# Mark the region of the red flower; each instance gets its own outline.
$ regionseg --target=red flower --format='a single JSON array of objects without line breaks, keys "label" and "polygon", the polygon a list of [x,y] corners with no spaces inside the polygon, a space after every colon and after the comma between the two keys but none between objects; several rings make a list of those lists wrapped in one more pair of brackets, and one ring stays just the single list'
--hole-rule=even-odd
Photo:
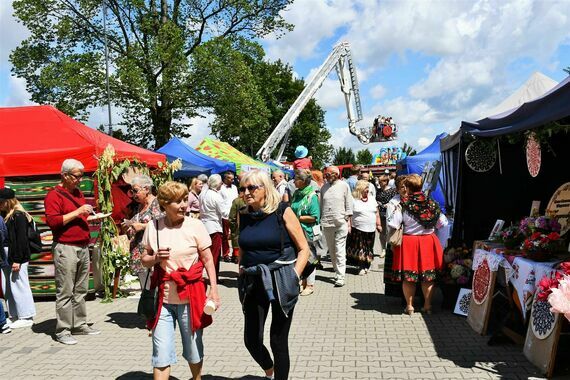
[{"label": "red flower", "polygon": [[536,299],[539,301],[540,301],[544,302],[548,300],[548,296],[549,296],[551,292],[550,289],[547,291],[540,291],[537,295]]},{"label": "red flower", "polygon": [[547,236],[550,240],[554,241],[559,239],[560,237],[560,235],[556,232],[552,232]]},{"label": "red flower", "polygon": [[560,264],[560,268],[565,274],[570,275],[570,262],[564,262]]},{"label": "red flower", "polygon": [[534,233],[530,236],[531,241],[532,240],[535,240],[539,238],[541,235],[541,233],[540,232],[536,232]]}]

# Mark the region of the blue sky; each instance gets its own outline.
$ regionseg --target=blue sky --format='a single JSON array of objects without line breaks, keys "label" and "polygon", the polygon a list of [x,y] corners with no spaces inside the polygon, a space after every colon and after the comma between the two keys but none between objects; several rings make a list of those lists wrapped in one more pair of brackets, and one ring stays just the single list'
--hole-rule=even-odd
[{"label": "blue sky", "polygon": [[[306,78],[319,67],[336,43],[346,40],[351,44],[354,61],[357,65],[364,119],[359,125],[367,127],[378,114],[391,116],[400,127],[399,145],[405,142],[419,149],[429,144],[438,133],[456,131],[462,120],[479,120],[521,86],[536,70],[558,82],[567,76],[562,68],[570,66],[570,1],[494,0],[458,1],[297,0],[283,14],[286,20],[294,24],[296,29],[279,39],[269,36],[262,41],[270,60],[280,59],[290,63],[298,76]],[[0,23],[4,38],[0,45],[0,107],[31,104],[23,82],[10,76],[9,53],[26,35],[26,31],[11,17],[11,0],[0,2]],[[343,96],[339,89],[336,74],[332,73],[315,96],[326,112],[327,126],[335,137],[332,145],[351,147],[356,150],[364,148],[348,131]],[[193,146],[209,133],[208,123],[211,117],[196,122],[189,141]],[[88,124],[94,128],[105,120],[105,109],[94,109]],[[366,146],[375,152],[382,144],[378,143]]]}]

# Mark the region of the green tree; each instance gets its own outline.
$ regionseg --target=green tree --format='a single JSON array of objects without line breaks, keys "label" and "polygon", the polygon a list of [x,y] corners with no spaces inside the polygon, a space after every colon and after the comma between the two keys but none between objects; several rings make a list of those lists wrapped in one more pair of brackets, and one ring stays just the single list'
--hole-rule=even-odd
[{"label": "green tree", "polygon": [[564,73],[565,71],[567,75],[570,75],[570,66],[567,67],[563,69]]},{"label": "green tree", "polygon": [[[201,78],[205,78],[200,90],[213,106],[214,121],[211,125],[213,134],[245,153],[254,156],[287,111],[304,88],[304,81],[293,77],[292,68],[280,61],[268,62],[264,59],[264,52],[260,45],[243,39],[210,41],[202,47],[196,55],[196,62]],[[291,132],[285,154],[289,160],[294,159],[294,150],[297,145],[307,146],[315,167],[320,167],[331,158],[332,147],[328,142],[331,133],[325,128],[324,112],[313,99],[307,105],[299,116]]]},{"label": "green tree", "polygon": [[[280,14],[293,0],[104,0],[108,8],[106,34],[112,71],[110,82],[113,103],[125,109],[123,116],[130,140],[142,146],[161,146],[174,134],[183,137],[188,136],[186,119],[199,115],[199,111],[211,106],[201,92],[195,90],[201,78],[195,74],[194,54],[206,41],[237,36],[253,38],[289,30],[293,27],[285,22]],[[104,35],[102,11],[103,0],[15,0],[13,4],[15,15],[32,34],[12,52],[10,59],[16,76],[25,79],[33,101],[43,104],[51,104],[69,115],[85,120],[89,107],[104,105],[106,101],[104,65]]]},{"label": "green tree", "polygon": [[373,159],[373,155],[372,154],[368,148],[364,148],[366,149],[359,150],[356,155],[356,163],[364,165],[369,165],[371,164]]},{"label": "green tree", "polygon": [[402,147],[402,151],[408,156],[413,156],[417,154],[417,151],[411,146],[404,142],[403,146]]},{"label": "green tree", "polygon": [[356,164],[356,158],[351,148],[338,147],[334,152],[333,164],[337,165],[348,164]]}]

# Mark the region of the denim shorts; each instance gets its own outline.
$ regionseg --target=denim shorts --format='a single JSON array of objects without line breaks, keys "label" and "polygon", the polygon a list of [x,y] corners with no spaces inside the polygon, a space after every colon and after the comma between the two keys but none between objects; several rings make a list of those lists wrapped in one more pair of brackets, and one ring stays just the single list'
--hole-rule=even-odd
[{"label": "denim shorts", "polygon": [[176,352],[175,335],[176,325],[178,324],[182,338],[183,352],[183,356],[190,364],[196,364],[202,361],[203,357],[203,350],[202,329],[198,330],[193,334],[191,330],[189,315],[189,304],[165,304],[162,305],[160,316],[152,335],[153,345],[152,366],[160,368],[166,367],[176,363]]}]

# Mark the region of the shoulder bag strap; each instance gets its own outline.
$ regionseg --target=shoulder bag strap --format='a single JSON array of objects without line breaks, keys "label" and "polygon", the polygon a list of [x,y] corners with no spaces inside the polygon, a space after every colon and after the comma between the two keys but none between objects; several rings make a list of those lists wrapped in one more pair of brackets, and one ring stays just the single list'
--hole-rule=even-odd
[{"label": "shoulder bag strap", "polygon": [[[157,249],[158,251],[159,245],[159,240],[158,223],[158,219],[156,218],[154,219],[156,231]],[[149,279],[151,272],[151,268],[148,268],[146,278],[144,283],[143,288],[146,289],[146,285]],[[158,252],[155,253],[158,254]]]}]

